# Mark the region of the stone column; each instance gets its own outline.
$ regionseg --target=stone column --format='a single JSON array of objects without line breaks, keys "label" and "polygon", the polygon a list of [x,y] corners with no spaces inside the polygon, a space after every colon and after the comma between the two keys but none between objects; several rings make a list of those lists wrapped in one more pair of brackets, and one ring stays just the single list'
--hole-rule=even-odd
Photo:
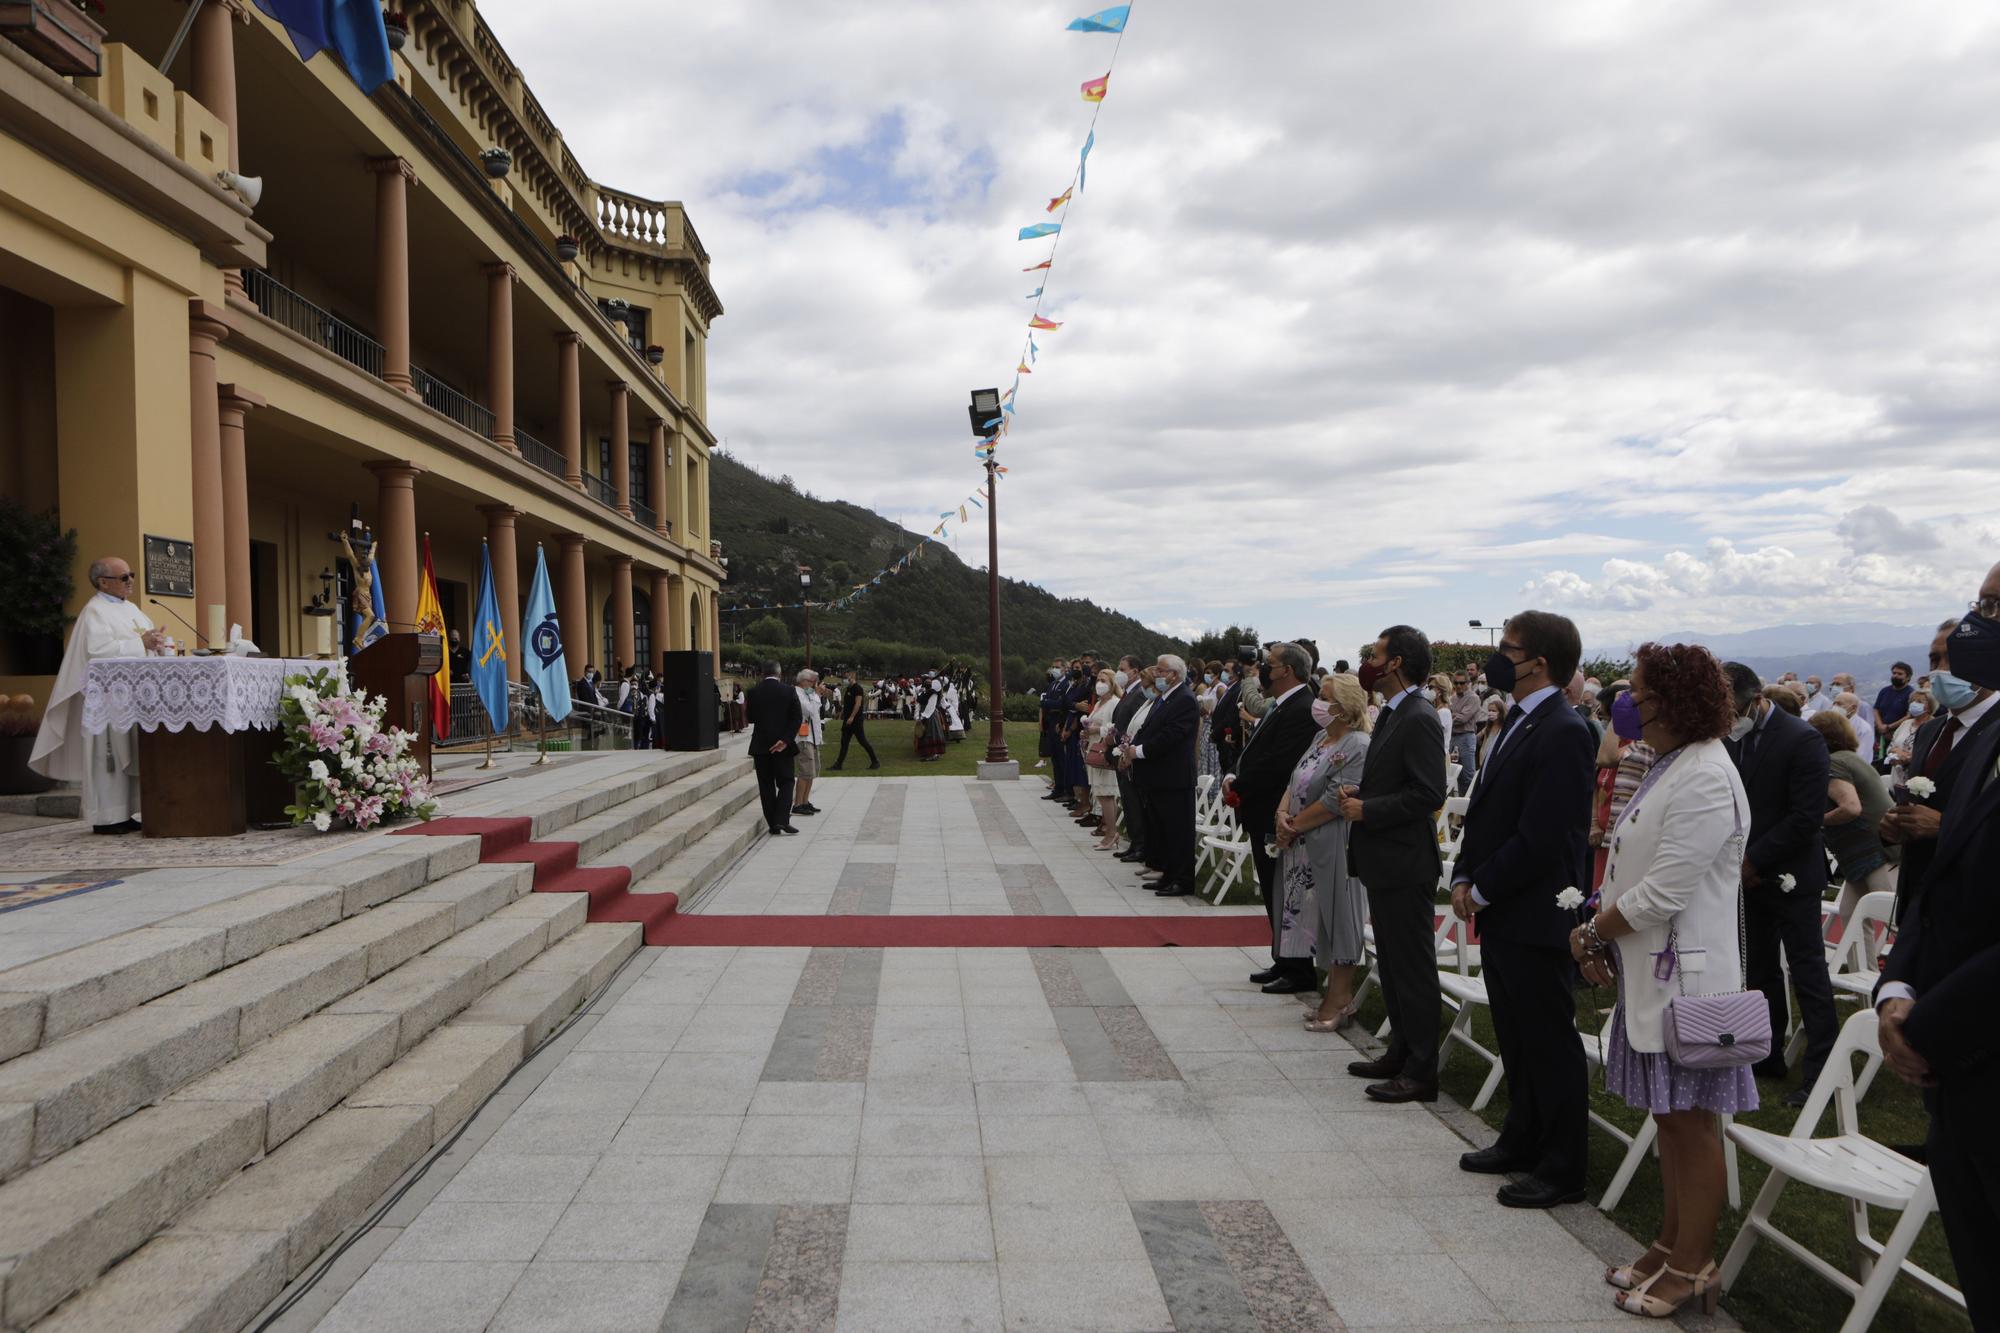
[{"label": "stone column", "polygon": [[562,330],[555,335],[559,355],[558,378],[558,444],[564,459],[564,481],[575,489],[582,491],[582,439],[580,385],[580,335],[570,330]]},{"label": "stone column", "polygon": [[673,619],[671,610],[673,593],[671,575],[665,571],[655,571],[651,574],[650,666],[657,673],[664,672],[664,654],[669,647],[670,627]]},{"label": "stone column", "polygon": [[687,488],[685,483],[687,451],[685,434],[678,432],[669,445],[669,485],[667,514],[676,540],[685,546],[688,541],[689,525],[693,516],[687,505]]},{"label": "stone column", "polygon": [[484,264],[483,269],[488,278],[488,395],[494,418],[492,437],[495,443],[510,453],[518,453],[515,438],[515,412],[513,310],[512,291],[516,276],[513,266],[502,260]]},{"label": "stone column", "polygon": [[409,394],[415,392],[410,370],[410,320],[407,186],[416,177],[408,161],[394,156],[370,159],[369,168],[376,176],[376,311],[378,335],[384,348],[383,380]]},{"label": "stone column", "polygon": [[190,449],[194,538],[195,614],[192,618],[198,634],[197,646],[206,642],[210,630],[209,607],[228,604],[228,544],[224,513],[224,488],[216,348],[229,335],[226,327],[203,302],[190,302],[189,348],[190,354]]},{"label": "stone column", "polygon": [[719,594],[710,594],[711,622],[712,673],[715,679],[719,681],[722,675],[721,650],[722,637],[721,632],[721,610]]},{"label": "stone column", "polygon": [[[220,460],[222,487],[222,513],[225,548],[228,622],[242,625],[245,637],[251,637],[253,617],[245,435],[245,417],[248,411],[267,405],[264,397],[233,384],[219,385]],[[277,652],[277,642],[262,646],[266,651]]]},{"label": "stone column", "polygon": [[555,535],[560,547],[556,593],[558,618],[563,641],[567,678],[573,681],[581,676],[584,664],[592,659],[588,644],[588,609],[584,554],[585,537],[574,533],[559,533]]},{"label": "stone column", "polygon": [[614,506],[621,515],[632,517],[631,501],[628,411],[629,391],[623,380],[611,380],[606,382],[610,393],[610,448]]},{"label": "stone column", "polygon": [[413,482],[422,469],[408,461],[376,461],[366,465],[378,480],[378,501],[375,534],[378,540],[376,560],[381,572],[384,607],[391,632],[410,632],[415,626],[419,598],[421,561]]},{"label": "stone column", "polygon": [[[519,569],[516,540],[516,522],[520,512],[504,503],[479,506],[487,521],[487,540],[492,564],[495,596],[500,612],[507,656],[507,679],[514,684],[522,681],[522,664],[528,647],[522,637],[522,606],[519,587]],[[479,638],[480,628],[475,625],[475,657],[483,642]]]},{"label": "stone column", "polygon": [[[666,422],[661,418],[649,418],[648,463],[649,494],[648,501],[655,514],[655,532],[665,535],[670,531],[671,517],[669,511],[670,479],[667,474]],[[661,637],[656,628],[654,637],[656,641]]]},{"label": "stone column", "polygon": [[667,577],[669,590],[665,622],[671,642],[670,646],[676,650],[686,650],[694,646],[688,621],[687,588],[686,580],[682,575],[670,573]]},{"label": "stone column", "polygon": [[635,645],[635,618],[633,594],[633,562],[630,556],[615,553],[610,559],[612,579],[611,603],[613,655],[616,662],[627,667],[634,665]]},{"label": "stone column", "polygon": [[[226,164],[231,171],[240,171],[239,133],[236,78],[233,43],[235,23],[249,21],[240,0],[211,0],[196,15],[190,41],[192,96],[220,120],[228,133]],[[241,271],[233,268],[223,271],[227,294],[239,297],[243,294]]]}]

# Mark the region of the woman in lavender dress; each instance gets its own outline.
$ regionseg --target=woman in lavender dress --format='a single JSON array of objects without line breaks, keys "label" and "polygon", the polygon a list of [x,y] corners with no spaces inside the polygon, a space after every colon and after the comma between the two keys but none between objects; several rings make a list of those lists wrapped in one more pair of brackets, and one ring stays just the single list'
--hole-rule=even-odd
[{"label": "woman in lavender dress", "polygon": [[1735,711],[1726,677],[1715,657],[1699,646],[1646,644],[1638,650],[1630,688],[1646,741],[1658,754],[1612,830],[1599,914],[1572,935],[1571,946],[1588,982],[1618,986],[1619,999],[1605,1053],[1606,1088],[1656,1118],[1665,1207],[1660,1236],[1637,1262],[1605,1272],[1620,1310],[1663,1318],[1693,1300],[1712,1312],[1719,1291],[1713,1241],[1725,1194],[1724,1161],[1716,1116],[1756,1109],[1756,1084],[1749,1066],[1699,1071],[1675,1065],[1665,1050],[1666,1002],[1677,994],[1722,994],[1743,989],[1739,939],[1740,869],[1750,816],[1735,764],[1720,739],[1731,731]]},{"label": "woman in lavender dress", "polygon": [[1365,887],[1348,873],[1349,823],[1339,814],[1341,787],[1360,783],[1369,741],[1365,716],[1366,696],[1353,674],[1325,676],[1312,712],[1323,734],[1301,757],[1276,817],[1276,840],[1281,848],[1280,882],[1284,896],[1281,917],[1281,956],[1310,957],[1327,973],[1327,988],[1316,1011],[1305,1019],[1305,1027],[1316,1032],[1337,1032],[1354,1022],[1354,994],[1363,953],[1366,912]]}]

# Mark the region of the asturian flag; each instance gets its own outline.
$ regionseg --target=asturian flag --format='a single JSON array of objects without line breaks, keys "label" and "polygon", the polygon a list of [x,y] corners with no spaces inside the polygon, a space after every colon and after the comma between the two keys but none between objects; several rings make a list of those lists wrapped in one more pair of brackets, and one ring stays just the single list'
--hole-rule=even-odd
[{"label": "asturian flag", "polygon": [[[442,639],[447,633],[437,587],[427,533],[423,539],[422,566],[416,626],[417,633],[436,633]],[[434,735],[441,740],[449,738],[451,722],[450,697],[450,658],[448,652],[441,654],[439,669],[429,678],[429,693]]]},{"label": "asturian flag", "polygon": [[473,630],[472,683],[491,720],[494,733],[504,733],[508,725],[509,707],[507,672],[508,648],[494,584],[490,549],[482,542],[481,590]]},{"label": "asturian flag", "polygon": [[558,616],[551,590],[544,553],[538,544],[533,582],[523,622],[523,637],[527,646],[523,658],[523,673],[539,690],[548,719],[560,723],[571,712],[571,685],[565,662],[564,648]]}]

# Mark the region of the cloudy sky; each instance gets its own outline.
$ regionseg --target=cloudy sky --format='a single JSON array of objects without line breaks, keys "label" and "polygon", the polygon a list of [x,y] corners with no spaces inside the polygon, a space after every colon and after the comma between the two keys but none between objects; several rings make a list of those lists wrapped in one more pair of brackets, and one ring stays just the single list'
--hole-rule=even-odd
[{"label": "cloudy sky", "polygon": [[[1046,310],[1054,319],[1004,451],[1002,569],[1066,595],[1088,595],[1178,633],[1235,621],[1348,646],[1404,618],[1444,637],[1532,604],[1577,616],[1591,645],[1614,647],[1654,632],[1871,619],[1922,625],[1966,600],[2000,540],[2000,13],[1983,0],[1638,4],[1624,0],[1236,4],[1138,0],[1103,107],[1086,190],[1069,213]],[[1010,383],[1044,243],[1013,239],[1068,182],[1091,114],[1077,84],[1104,71],[1115,39],[1064,32],[1083,4],[600,0],[586,9],[534,0],[483,0],[483,9],[592,176],[643,195],[686,202],[727,310],[711,341],[710,423],[744,461],[924,529],[979,482],[964,410],[968,388]]]}]

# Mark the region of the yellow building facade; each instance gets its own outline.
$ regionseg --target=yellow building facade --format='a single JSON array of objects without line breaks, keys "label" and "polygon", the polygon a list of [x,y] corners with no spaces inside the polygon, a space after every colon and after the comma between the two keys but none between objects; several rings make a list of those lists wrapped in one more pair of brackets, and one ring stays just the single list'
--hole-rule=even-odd
[{"label": "yellow building facade", "polygon": [[[64,75],[30,46],[0,40],[0,495],[58,513],[80,542],[72,611],[90,595],[84,565],[117,554],[159,589],[191,551],[192,594],[139,593],[154,621],[191,640],[168,610],[205,633],[217,606],[267,653],[310,654],[318,626],[305,612],[328,570],[347,578],[334,537],[357,516],[374,528],[389,622],[415,620],[422,537],[428,536],[448,623],[471,642],[482,538],[491,546],[514,679],[520,678],[520,619],[539,543],[546,552],[571,669],[652,661],[669,649],[716,647],[723,565],[710,537],[705,345],[722,308],[708,278],[709,257],[681,206],[602,186],[584,171],[473,4],[454,0],[393,0],[404,29],[393,82],[365,97],[329,53],[301,63],[284,32],[246,0],[206,0],[173,64],[157,69],[188,9],[181,0],[121,0],[109,9],[97,76]],[[45,693],[50,680],[0,659],[0,691]],[[254,208],[221,172],[262,180]]]}]

